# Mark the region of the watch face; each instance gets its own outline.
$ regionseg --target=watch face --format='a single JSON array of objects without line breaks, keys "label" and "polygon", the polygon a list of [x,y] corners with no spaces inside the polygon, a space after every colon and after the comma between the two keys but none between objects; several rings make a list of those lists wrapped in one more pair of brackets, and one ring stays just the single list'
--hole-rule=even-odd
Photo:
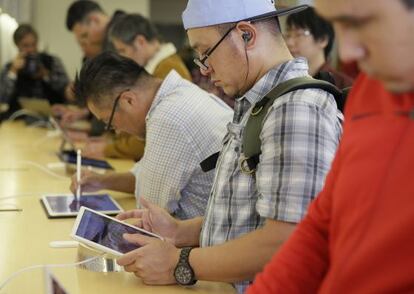
[{"label": "watch face", "polygon": [[185,265],[178,265],[175,270],[174,274],[176,279],[178,283],[183,285],[187,285],[191,283],[193,279],[193,274],[192,269],[188,267]]}]

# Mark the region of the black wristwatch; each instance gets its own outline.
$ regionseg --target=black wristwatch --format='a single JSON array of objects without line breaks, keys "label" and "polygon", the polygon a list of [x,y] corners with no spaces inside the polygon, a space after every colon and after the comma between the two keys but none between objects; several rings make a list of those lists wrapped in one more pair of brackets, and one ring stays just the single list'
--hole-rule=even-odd
[{"label": "black wristwatch", "polygon": [[190,247],[185,247],[181,249],[179,260],[177,265],[174,271],[174,276],[177,283],[184,286],[194,285],[197,281],[195,278],[194,270],[192,268],[189,263],[189,259],[190,251],[194,248]]}]

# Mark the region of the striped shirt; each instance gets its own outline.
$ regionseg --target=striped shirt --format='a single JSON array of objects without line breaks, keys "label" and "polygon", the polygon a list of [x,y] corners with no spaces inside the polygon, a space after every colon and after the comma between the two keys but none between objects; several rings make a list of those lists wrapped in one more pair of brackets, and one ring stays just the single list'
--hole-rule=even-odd
[{"label": "striped shirt", "polygon": [[133,171],[136,177],[136,197],[142,196],[154,203],[167,209],[172,214],[181,219],[186,219],[204,215],[214,176],[214,170],[204,174],[199,164],[210,155],[220,149],[226,130],[226,125],[231,119],[233,112],[223,101],[182,78],[173,69],[163,81],[154,99],[146,118],[146,143],[144,155]]},{"label": "striped shirt", "polygon": [[[244,128],[253,105],[280,83],[290,79],[308,75],[308,66],[304,59],[299,58],[285,63],[269,71],[242,97],[236,100],[233,122],[228,124],[228,129],[224,145],[221,152],[201,234],[200,244],[204,247],[223,243],[229,240],[237,238],[262,226],[267,218],[290,223],[298,223],[303,217],[309,204],[321,189],[335,153],[342,131],[341,123],[337,116],[342,116],[338,110],[332,95],[320,89],[309,89],[293,91],[278,98],[269,109],[264,121],[260,137],[262,151],[256,173],[251,175],[241,172],[239,163],[242,152],[242,137]],[[241,294],[250,281],[234,284]]]}]

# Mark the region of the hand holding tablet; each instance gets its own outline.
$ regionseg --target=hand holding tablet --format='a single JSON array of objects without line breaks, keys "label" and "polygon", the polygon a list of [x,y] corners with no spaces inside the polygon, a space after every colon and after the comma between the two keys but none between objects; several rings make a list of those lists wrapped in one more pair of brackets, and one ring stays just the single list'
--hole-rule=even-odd
[{"label": "hand holding tablet", "polygon": [[123,234],[127,233],[132,234],[138,234],[161,239],[163,238],[155,234],[133,226],[115,219],[93,210],[85,207],[81,207],[73,228],[71,235],[72,238],[93,248],[118,257],[139,247],[137,244],[130,243],[123,238]]}]

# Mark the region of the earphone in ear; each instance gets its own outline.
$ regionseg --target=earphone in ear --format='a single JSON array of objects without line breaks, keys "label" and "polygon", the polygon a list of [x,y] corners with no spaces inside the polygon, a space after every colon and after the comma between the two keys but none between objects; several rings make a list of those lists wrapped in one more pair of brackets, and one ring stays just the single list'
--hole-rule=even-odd
[{"label": "earphone in ear", "polygon": [[244,41],[246,43],[251,40],[251,33],[249,32],[243,32],[242,37],[242,38]]}]

